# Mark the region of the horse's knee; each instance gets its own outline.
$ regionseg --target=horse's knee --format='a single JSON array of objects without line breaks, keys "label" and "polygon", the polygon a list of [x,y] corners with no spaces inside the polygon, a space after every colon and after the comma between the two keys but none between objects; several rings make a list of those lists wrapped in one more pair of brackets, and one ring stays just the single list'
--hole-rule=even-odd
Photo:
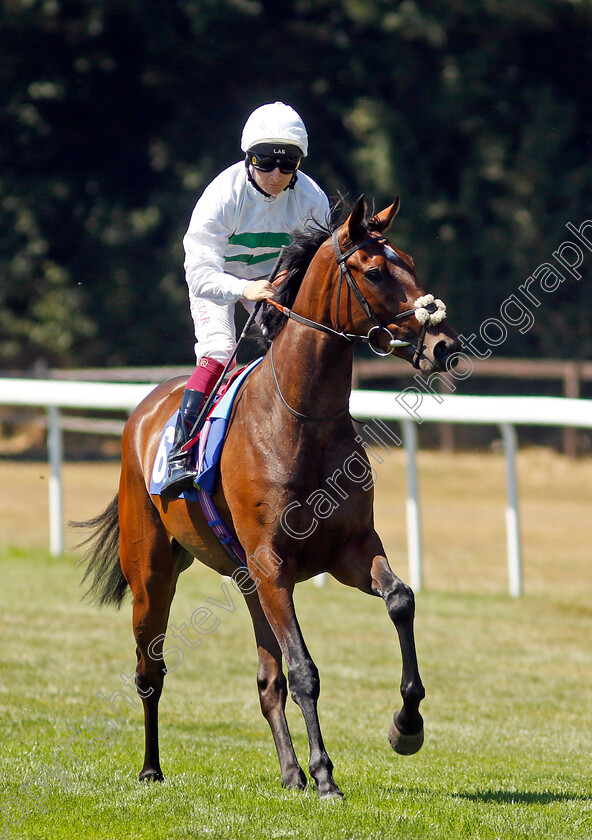
[{"label": "horse's knee", "polygon": [[257,674],[257,684],[261,708],[263,715],[267,719],[272,712],[279,707],[284,708],[287,694],[287,686],[285,676],[281,673],[274,675],[262,673]]},{"label": "horse's knee", "polygon": [[302,705],[302,702],[312,700],[317,702],[320,692],[320,682],[318,670],[313,661],[309,659],[300,663],[289,670],[288,679],[292,698],[298,705]]},{"label": "horse's knee", "polygon": [[389,589],[383,595],[390,618],[396,625],[400,623],[405,623],[413,620],[415,612],[415,599],[413,591],[408,585],[397,579]]}]

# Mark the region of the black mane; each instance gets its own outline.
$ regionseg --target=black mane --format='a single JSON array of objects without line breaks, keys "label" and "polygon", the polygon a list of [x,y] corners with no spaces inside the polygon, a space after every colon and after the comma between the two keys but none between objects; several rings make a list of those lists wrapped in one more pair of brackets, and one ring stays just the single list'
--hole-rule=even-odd
[{"label": "black mane", "polygon": [[[324,224],[312,218],[301,228],[293,231],[291,244],[284,249],[280,271],[288,272],[278,286],[278,291],[273,298],[282,305],[291,309],[310,263],[323,242],[331,236],[336,228],[340,227],[350,210],[341,198],[332,208],[332,216],[340,211],[341,220],[335,223],[328,221]],[[269,304],[264,310],[260,323],[263,342],[266,350],[284,326],[288,318]],[[362,226],[367,232],[380,231],[373,209],[367,216]]]},{"label": "black mane", "polygon": [[[331,236],[335,226],[324,225],[312,219],[306,226],[293,232],[291,244],[284,249],[282,261],[280,270],[288,272],[278,286],[278,290],[274,298],[279,303],[290,308],[295,300],[305,274],[311,261],[323,242]],[[284,327],[288,318],[272,306],[267,305],[261,319],[261,328],[266,345],[270,344]]]}]

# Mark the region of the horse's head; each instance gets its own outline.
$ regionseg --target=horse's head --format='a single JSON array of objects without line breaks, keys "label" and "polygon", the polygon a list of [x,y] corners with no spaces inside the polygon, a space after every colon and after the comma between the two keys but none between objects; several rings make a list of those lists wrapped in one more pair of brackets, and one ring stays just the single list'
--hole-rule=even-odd
[{"label": "horse's head", "polygon": [[442,370],[456,363],[455,354],[462,349],[457,335],[445,322],[446,310],[443,302],[427,294],[418,283],[412,258],[390,244],[384,236],[398,212],[400,205],[399,198],[389,207],[365,221],[366,206],[362,195],[344,224],[333,233],[334,256],[339,265],[339,277],[334,301],[335,325],[337,330],[360,336],[367,334],[370,347],[379,355],[393,354],[409,361],[423,373]]}]

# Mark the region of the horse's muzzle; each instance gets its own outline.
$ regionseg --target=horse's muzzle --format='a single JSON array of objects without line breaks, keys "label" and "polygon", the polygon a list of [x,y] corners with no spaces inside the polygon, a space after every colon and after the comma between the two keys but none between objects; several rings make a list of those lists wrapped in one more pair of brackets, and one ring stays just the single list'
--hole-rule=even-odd
[{"label": "horse's muzzle", "polygon": [[458,354],[461,350],[462,346],[456,334],[451,330],[449,335],[447,329],[445,334],[440,330],[434,330],[435,335],[430,335],[430,330],[428,330],[425,340],[425,345],[419,361],[419,368],[422,373],[428,374],[431,372],[435,372],[454,369],[458,363]]}]

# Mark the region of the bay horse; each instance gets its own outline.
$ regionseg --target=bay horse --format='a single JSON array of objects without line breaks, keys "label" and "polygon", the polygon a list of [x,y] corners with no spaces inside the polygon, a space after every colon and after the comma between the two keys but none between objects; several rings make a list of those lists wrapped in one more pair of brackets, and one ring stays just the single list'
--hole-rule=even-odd
[{"label": "bay horse", "polygon": [[[423,721],[418,707],[425,694],[418,668],[413,626],[415,606],[412,590],[393,573],[373,524],[373,487],[356,479],[345,484],[345,465],[360,464],[371,474],[368,458],[348,411],[355,339],[365,341],[380,355],[392,353],[409,361],[423,373],[444,370],[460,349],[456,333],[444,322],[444,307],[418,285],[412,258],[388,243],[384,235],[399,210],[399,200],[367,221],[363,195],[345,222],[332,230],[320,227],[296,234],[284,257],[288,272],[278,286],[275,309],[267,309],[262,322],[271,348],[240,388],[229,423],[212,501],[246,553],[249,586],[241,585],[254,627],[258,653],[257,685],[262,712],[272,730],[284,787],[304,789],[307,782],[294,750],[285,715],[288,688],[304,717],[309,743],[309,770],[320,797],[341,797],[321,732],[317,711],[320,688],[319,675],[300,630],[293,601],[294,584],[325,572],[345,584],[383,599],[398,634],[402,656],[401,709],[395,713],[388,733],[392,748],[400,754],[414,754],[423,744]],[[145,710],[145,756],[139,780],[162,780],[158,741],[158,705],[166,671],[162,653],[171,603],[179,576],[196,558],[225,577],[234,575],[237,567],[209,528],[199,503],[181,499],[167,500],[149,493],[150,478],[163,425],[178,407],[186,378],[175,378],[156,387],[131,414],[124,428],[119,492],[103,514],[84,524],[94,529],[85,542],[90,546],[81,561],[93,582],[89,591],[99,603],[121,604],[128,585],[133,595],[133,625],[137,655],[136,686]],[[311,520],[311,506],[319,490],[332,485],[339,503],[331,513]],[[262,574],[261,550],[269,562]],[[288,682],[282,670],[282,657],[287,663]]]}]

